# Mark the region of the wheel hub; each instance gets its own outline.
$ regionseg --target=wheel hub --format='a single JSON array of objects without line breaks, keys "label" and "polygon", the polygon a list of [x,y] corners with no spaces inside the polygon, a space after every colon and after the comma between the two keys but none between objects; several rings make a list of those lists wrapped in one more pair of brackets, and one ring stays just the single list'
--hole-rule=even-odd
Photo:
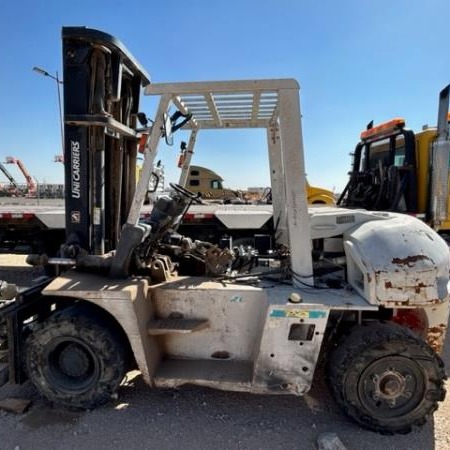
[{"label": "wheel hub", "polygon": [[406,386],[406,381],[404,376],[400,373],[394,370],[387,370],[378,377],[374,377],[375,391],[379,393],[381,397],[388,399],[395,399],[403,394],[405,390]]},{"label": "wheel hub", "polygon": [[60,391],[74,395],[86,392],[98,378],[100,373],[100,368],[97,357],[88,344],[80,338],[71,336],[63,336],[53,340],[47,351],[46,376],[50,384]]},{"label": "wheel hub", "polygon": [[400,356],[388,356],[374,361],[361,373],[358,385],[359,396],[363,405],[370,414],[374,417],[392,418],[401,416],[409,411],[414,410],[421,400],[425,389],[422,372],[419,366],[411,359]]},{"label": "wheel hub", "polygon": [[89,360],[88,356],[84,350],[79,346],[75,344],[70,344],[62,350],[60,354],[59,360],[59,364],[62,371],[66,374],[73,377],[80,377],[87,373],[89,366]]}]

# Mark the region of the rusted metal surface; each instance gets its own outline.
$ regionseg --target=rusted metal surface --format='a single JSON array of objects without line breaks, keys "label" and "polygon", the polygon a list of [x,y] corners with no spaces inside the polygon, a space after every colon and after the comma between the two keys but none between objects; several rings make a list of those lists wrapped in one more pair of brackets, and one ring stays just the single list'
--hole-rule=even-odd
[{"label": "rusted metal surface", "polygon": [[387,217],[383,216],[383,220],[373,220],[363,223],[344,233],[344,246],[347,258],[348,276],[349,282],[369,303],[388,307],[434,305],[444,301],[449,293],[447,285],[449,278],[449,250],[447,244],[425,224],[415,218],[390,212]]},{"label": "rusted metal surface", "polygon": [[427,326],[425,340],[431,346],[436,353],[441,353],[443,349],[443,345],[445,338],[448,325],[448,320],[450,307],[448,298],[445,301],[435,305],[423,309],[427,319]]},{"label": "rusted metal surface", "polygon": [[429,328],[427,332],[427,336],[426,338],[427,342],[433,349],[436,353],[440,354],[442,351],[446,333],[447,329],[447,325],[443,323]]},{"label": "rusted metal surface", "polygon": [[447,325],[449,313],[449,300],[447,299],[433,306],[427,305],[420,308],[416,306],[412,308],[406,308],[402,307],[395,310],[392,321],[411,330],[426,341],[433,349],[438,354],[442,352],[447,329]]},{"label": "rusted metal surface", "polygon": [[393,322],[408,328],[414,332],[420,337],[425,338],[429,327],[429,323],[428,318],[426,312],[424,308],[400,308],[395,310],[394,315],[392,319]]},{"label": "rusted metal surface", "polygon": [[430,258],[424,255],[412,255],[414,256],[409,256],[405,258],[397,258],[397,257],[392,259],[392,263],[398,265],[405,265],[409,267],[413,267],[417,261],[430,260]]},{"label": "rusted metal surface", "polygon": [[[432,267],[421,267],[416,270],[407,270],[414,269],[410,262],[404,262],[403,269],[392,271],[379,271],[375,273],[376,290],[375,288],[377,300],[381,303],[392,306],[401,306],[431,304],[437,304],[443,301],[445,297],[440,294],[440,289],[438,285],[437,274],[437,269]],[[421,261],[422,259],[416,260]]]},{"label": "rusted metal surface", "polygon": [[395,311],[392,321],[409,329],[425,340],[436,353],[440,354],[442,351],[447,329],[448,305],[448,300],[438,307],[414,308],[400,308]]}]

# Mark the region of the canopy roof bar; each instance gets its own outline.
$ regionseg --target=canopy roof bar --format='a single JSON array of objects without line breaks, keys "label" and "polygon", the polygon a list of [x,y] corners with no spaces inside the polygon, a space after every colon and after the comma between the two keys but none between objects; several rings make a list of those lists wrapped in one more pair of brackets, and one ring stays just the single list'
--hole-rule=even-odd
[{"label": "canopy roof bar", "polygon": [[184,113],[188,112],[192,113],[192,120],[185,125],[185,129],[199,128],[203,129],[224,128],[266,128],[272,122],[277,121],[279,108],[279,90],[293,89],[298,90],[299,86],[296,80],[290,79],[279,79],[275,80],[250,80],[207,82],[166,83],[149,84],[145,90],[145,95],[170,95],[175,106]]}]

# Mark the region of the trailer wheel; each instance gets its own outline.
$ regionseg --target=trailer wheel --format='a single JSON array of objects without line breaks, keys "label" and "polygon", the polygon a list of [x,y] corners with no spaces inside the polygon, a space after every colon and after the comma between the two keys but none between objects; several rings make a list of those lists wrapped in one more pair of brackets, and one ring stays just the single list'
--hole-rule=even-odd
[{"label": "trailer wheel", "polygon": [[356,327],[349,335],[343,337],[330,356],[328,366],[328,375],[331,390],[337,402],[350,417],[364,427],[383,434],[408,433],[413,427],[424,424],[428,416],[436,410],[439,402],[445,398],[444,380],[446,379],[443,362],[427,344],[409,330],[394,324],[378,323]]},{"label": "trailer wheel", "polygon": [[93,408],[108,401],[117,389],[125,374],[125,348],[124,344],[110,324],[87,308],[76,305],[56,313],[37,327],[27,339],[25,345],[25,356],[26,368],[30,379],[39,392],[48,399],[53,402],[61,405],[86,409]]}]

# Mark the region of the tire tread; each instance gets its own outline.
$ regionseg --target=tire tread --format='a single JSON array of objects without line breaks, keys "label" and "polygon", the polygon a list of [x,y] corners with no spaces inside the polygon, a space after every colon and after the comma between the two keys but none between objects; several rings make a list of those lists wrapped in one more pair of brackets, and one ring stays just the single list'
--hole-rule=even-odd
[{"label": "tire tread", "polygon": [[[335,348],[330,354],[328,361],[328,381],[334,398],[347,415],[364,427],[383,434],[391,434],[395,433],[406,434],[416,427],[423,425],[427,419],[438,407],[438,402],[444,399],[446,393],[444,383],[446,378],[443,361],[427,344],[410,330],[393,323],[377,322],[354,327],[345,335],[341,339]],[[422,367],[427,366],[426,371],[428,388],[424,394],[424,399],[420,406],[420,415],[409,422],[390,426],[375,418],[367,415],[355,404],[350,403],[346,397],[345,390],[346,377],[350,367],[357,361],[371,358],[375,350],[385,349],[389,354],[390,348],[398,345],[400,350],[396,353],[421,362]]]}]

